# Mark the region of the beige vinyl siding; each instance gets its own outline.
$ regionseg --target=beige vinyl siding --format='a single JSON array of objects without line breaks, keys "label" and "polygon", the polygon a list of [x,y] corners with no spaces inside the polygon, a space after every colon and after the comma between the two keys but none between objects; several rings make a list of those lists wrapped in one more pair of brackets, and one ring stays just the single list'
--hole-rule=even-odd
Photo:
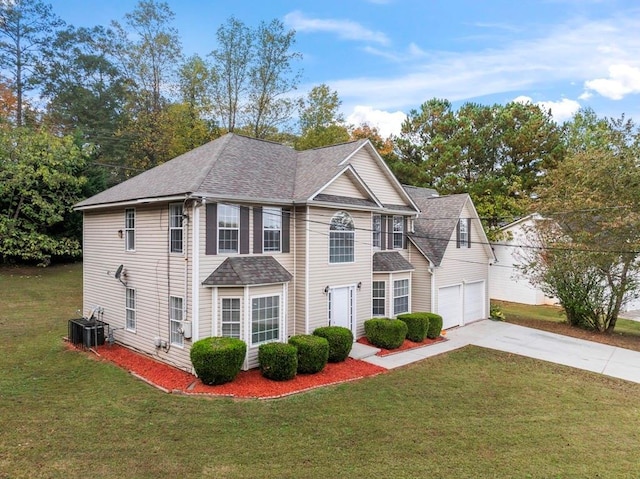
[{"label": "beige vinyl siding", "polygon": [[361,289],[355,291],[355,307],[356,337],[364,335],[364,321],[371,316],[371,249],[370,240],[371,214],[367,212],[350,211],[346,210],[352,217],[355,227],[355,263],[329,264],[329,225],[332,216],[337,210],[309,207],[309,220],[307,224],[309,240],[308,301],[308,329],[306,333],[312,333],[315,328],[328,325],[328,296],[324,293],[325,287],[356,286],[361,282]]},{"label": "beige vinyl siding", "polygon": [[321,193],[325,194],[341,196],[362,199],[368,199],[368,196],[364,194],[359,186],[354,183],[347,173],[344,173],[334,180],[331,184],[321,191]]},{"label": "beige vinyl siding", "polygon": [[[226,255],[228,254],[206,255],[206,208],[202,207],[200,211],[200,225],[199,229],[200,243],[199,268],[200,306],[199,338],[209,337],[214,334],[213,322],[217,321],[216,334],[220,334],[221,329],[219,325],[219,303],[214,311],[213,299],[217,293],[218,301],[222,297],[236,296],[242,298],[242,311],[244,316],[245,309],[244,288],[218,288],[202,286],[202,282],[223,263],[225,259],[231,256],[238,256],[238,254]],[[267,252],[263,255],[273,256],[288,272],[295,276],[294,247],[294,233],[297,226],[294,214],[292,212],[290,224],[290,253]],[[295,329],[295,315],[294,278],[289,284],[286,299],[286,334],[290,336]],[[255,286],[249,286],[249,295],[260,294],[264,291],[268,293],[274,291],[278,294],[282,294],[282,284],[277,285]],[[253,351],[248,341],[248,361],[244,367],[257,367],[257,348]],[[250,204],[242,206],[249,206],[249,230],[250,238],[249,243],[251,255],[253,253],[253,217],[254,211]],[[245,335],[247,326],[245,316],[243,317],[242,325],[243,339],[249,339],[249,335]],[[218,314],[214,319],[214,313]],[[286,341],[286,335],[282,338]]]},{"label": "beige vinyl siding", "polygon": [[412,312],[432,312],[432,275],[429,270],[430,264],[428,260],[419,251],[410,241],[408,244],[409,260],[415,268],[412,277],[411,292],[412,290]]},{"label": "beige vinyl siding", "polygon": [[[485,310],[488,315],[489,310],[488,279],[489,259],[486,247],[483,243],[485,240],[480,232],[481,225],[478,219],[472,219],[471,224],[471,247],[456,248],[456,231],[454,230],[450,239],[444,258],[435,273],[436,281],[436,293],[442,287],[485,280]],[[468,202],[460,215],[464,218],[472,217],[473,213]],[[432,311],[436,312],[438,308],[437,293],[432,305]]]},{"label": "beige vinyl siding", "polygon": [[[173,346],[167,351],[155,348],[155,337],[169,342],[168,295],[183,297],[185,309],[184,320],[191,320],[190,300],[187,294],[191,279],[190,262],[185,261],[183,254],[169,254],[168,225],[168,204],[139,205],[135,209],[135,252],[124,251],[124,238],[119,237],[119,230],[124,230],[124,208],[98,211],[85,211],[84,216],[84,248],[83,252],[84,312],[98,305],[104,309],[104,321],[117,330],[113,333],[117,341],[182,368],[190,371],[189,349],[190,341],[185,339],[183,348]],[[136,332],[125,330],[125,288],[113,275],[120,263],[124,266],[127,286],[136,290]],[[188,225],[183,232],[183,248],[187,255],[191,250],[190,237],[187,233]]]},{"label": "beige vinyl siding", "polygon": [[387,175],[380,164],[371,155],[367,150],[363,148],[358,151],[349,161],[359,175],[376,196],[381,203],[385,204],[404,205],[408,203],[401,195],[392,181]]}]

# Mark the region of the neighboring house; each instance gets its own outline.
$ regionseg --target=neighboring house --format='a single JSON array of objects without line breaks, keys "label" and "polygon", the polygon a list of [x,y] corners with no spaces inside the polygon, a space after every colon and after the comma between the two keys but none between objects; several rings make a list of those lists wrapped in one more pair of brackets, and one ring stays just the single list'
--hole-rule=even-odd
[{"label": "neighboring house", "polygon": [[533,305],[556,304],[557,300],[544,294],[538,287],[534,286],[517,267],[523,264],[522,247],[534,246],[535,240],[531,233],[535,228],[536,222],[542,218],[537,214],[531,214],[502,227],[500,231],[505,239],[491,243],[497,262],[490,268],[490,295],[492,299]]},{"label": "neighboring house", "polygon": [[[407,242],[408,232],[413,231],[420,210],[413,198],[402,187],[368,140],[364,140],[299,152],[280,144],[228,134],[75,205],[84,214],[84,311],[102,307],[104,321],[110,325],[118,342],[190,371],[189,349],[193,341],[210,336],[240,337],[249,346],[244,368],[256,367],[258,346],[269,341],[286,341],[291,335],[312,333],[315,328],[329,324],[349,327],[357,338],[364,335],[364,321],[375,315],[394,317],[401,313],[438,306],[422,298],[432,296],[432,285],[423,290],[430,263],[412,249],[418,235]],[[475,213],[469,200],[459,211],[462,215]],[[488,311],[483,300],[475,319],[486,316]],[[480,226],[470,230],[473,251]],[[433,263],[435,270],[445,265],[441,258]],[[114,278],[120,264],[122,274]],[[451,283],[462,282],[449,276]]]},{"label": "neighboring house", "polygon": [[[501,232],[505,234],[506,239],[492,243],[497,262],[490,268],[490,295],[492,299],[533,305],[558,304],[557,298],[547,296],[537,287],[529,282],[528,278],[517,268],[523,264],[522,248],[536,247],[534,230],[537,222],[543,218],[539,214],[533,213],[509,224],[501,228]],[[625,302],[622,311],[631,311],[640,310],[640,298],[635,298]]]},{"label": "neighboring house", "polygon": [[409,260],[415,267],[413,278],[413,288],[422,292],[415,297],[412,305],[414,310],[435,312],[443,316],[443,325],[445,329],[466,324],[479,319],[487,318],[489,314],[489,269],[494,257],[485,233],[470,196],[466,193],[439,197],[435,190],[405,186],[406,190],[420,209],[420,215],[414,224],[414,231],[410,233]]}]

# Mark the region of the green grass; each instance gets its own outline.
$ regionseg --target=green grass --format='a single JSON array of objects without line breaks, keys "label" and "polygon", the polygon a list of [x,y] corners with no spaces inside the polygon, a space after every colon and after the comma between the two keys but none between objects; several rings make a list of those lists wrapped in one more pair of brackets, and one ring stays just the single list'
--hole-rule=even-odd
[{"label": "green grass", "polygon": [[164,394],[111,365],[65,349],[61,339],[66,333],[67,323],[81,303],[79,265],[27,271],[29,276],[10,269],[0,270],[0,478],[148,477],[213,478],[357,478],[361,477],[524,478],[640,477],[637,445],[640,439],[639,385],[502,353],[470,347],[372,378],[273,401],[242,401],[196,398]]},{"label": "green grass", "polygon": [[[493,301],[493,303],[499,304],[501,309],[506,314],[507,320],[512,319],[524,318],[556,323],[562,323],[566,322],[566,317],[560,307],[548,305],[531,305],[497,301]],[[618,318],[616,323],[615,330],[616,333],[632,335],[640,337],[640,321],[634,321],[622,318]]]}]

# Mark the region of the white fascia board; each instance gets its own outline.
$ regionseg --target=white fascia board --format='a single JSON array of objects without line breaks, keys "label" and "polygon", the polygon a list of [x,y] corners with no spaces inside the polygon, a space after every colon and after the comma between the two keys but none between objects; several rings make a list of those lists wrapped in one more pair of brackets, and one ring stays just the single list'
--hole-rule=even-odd
[{"label": "white fascia board", "polygon": [[190,198],[195,198],[199,199],[212,200],[218,202],[238,203],[239,202],[243,203],[262,204],[287,205],[292,205],[294,204],[293,200],[288,200],[268,198],[262,198],[246,196],[224,196],[201,192],[195,192],[190,195]]},{"label": "white fascia board", "polygon": [[86,211],[90,210],[112,208],[125,206],[135,206],[137,205],[164,202],[182,201],[189,198],[189,194],[182,195],[177,195],[152,198],[143,198],[124,201],[108,203],[103,203],[76,207],[72,208],[77,211]]}]

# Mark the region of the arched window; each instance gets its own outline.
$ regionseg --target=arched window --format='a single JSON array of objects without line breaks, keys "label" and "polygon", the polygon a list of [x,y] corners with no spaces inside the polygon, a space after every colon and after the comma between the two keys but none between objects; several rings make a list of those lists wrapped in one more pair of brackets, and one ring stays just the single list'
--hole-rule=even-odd
[{"label": "arched window", "polygon": [[330,236],[329,263],[349,263],[354,262],[354,237],[355,231],[354,223],[350,215],[344,211],[340,211],[333,216],[330,225]]}]

